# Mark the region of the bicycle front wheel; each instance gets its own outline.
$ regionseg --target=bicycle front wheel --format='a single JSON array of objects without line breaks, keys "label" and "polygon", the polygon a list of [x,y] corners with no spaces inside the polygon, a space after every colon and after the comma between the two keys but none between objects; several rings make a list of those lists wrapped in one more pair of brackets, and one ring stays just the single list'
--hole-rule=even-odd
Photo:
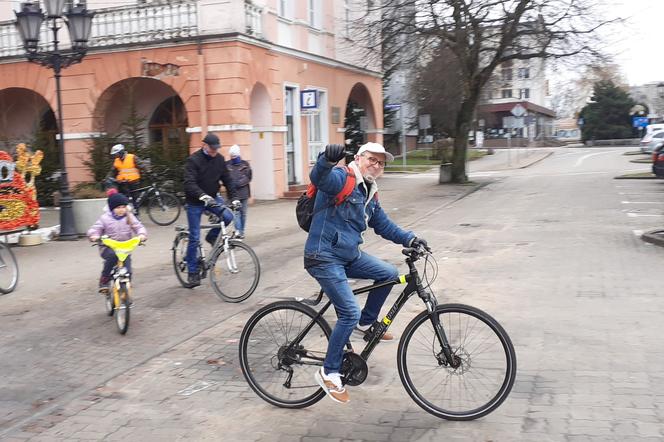
[{"label": "bicycle front wheel", "polygon": [[189,239],[189,234],[186,232],[180,232],[176,237],[172,249],[172,261],[176,277],[184,288],[188,287],[188,268],[186,258]]},{"label": "bicycle front wheel", "polygon": [[149,198],[147,202],[147,212],[150,219],[156,224],[163,226],[169,225],[175,222],[180,215],[181,207],[180,202],[176,196],[172,194],[164,192],[160,192],[159,195],[154,195]]},{"label": "bicycle front wheel", "polygon": [[130,316],[130,298],[128,286],[124,283],[120,283],[120,286],[118,290],[119,303],[116,307],[115,318],[117,327],[119,332],[124,335],[127,331],[129,326]]},{"label": "bicycle front wheel", "polygon": [[15,256],[9,246],[3,243],[0,243],[0,294],[6,294],[11,292],[17,287],[19,272],[18,265]]},{"label": "bicycle front wheel", "polygon": [[438,305],[435,312],[443,328],[458,366],[454,368],[445,362],[440,344],[428,313],[424,311],[411,321],[405,330],[398,348],[398,370],[402,383],[413,400],[426,411],[440,418],[451,420],[472,420],[484,416],[497,408],[507,397],[515,380],[516,370],[516,355],[509,336],[496,320],[486,313],[476,308],[460,304]]},{"label": "bicycle front wheel", "polygon": [[[296,301],[280,301],[268,305],[257,311],[247,322],[242,332],[239,347],[241,370],[250,387],[263,399],[273,405],[285,408],[302,408],[312,405],[322,399],[326,394],[316,381],[314,375],[322,366],[331,332],[329,324],[311,308]],[[310,328],[296,346],[292,341],[306,328]]]},{"label": "bicycle front wheel", "polygon": [[218,297],[225,301],[235,303],[245,300],[254,292],[258,284],[260,276],[260,266],[258,258],[252,249],[242,241],[230,240],[228,248],[218,248],[211,259],[210,277],[212,286]]}]

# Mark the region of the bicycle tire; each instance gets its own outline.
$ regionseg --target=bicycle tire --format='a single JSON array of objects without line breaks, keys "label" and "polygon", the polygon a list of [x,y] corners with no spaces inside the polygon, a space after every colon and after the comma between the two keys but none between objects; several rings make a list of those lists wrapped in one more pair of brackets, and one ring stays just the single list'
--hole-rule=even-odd
[{"label": "bicycle tire", "polygon": [[[159,195],[152,195],[147,202],[147,209],[148,217],[156,224],[162,226],[167,226],[175,222],[180,215],[181,209],[181,205],[179,200],[175,195],[165,192],[160,192]],[[164,216],[162,217],[157,217],[158,213]]]},{"label": "bicycle tire", "polygon": [[129,326],[130,318],[130,303],[129,305],[130,297],[129,290],[126,283],[120,283],[120,286],[118,290],[118,293],[121,305],[117,306],[115,314],[116,324],[119,332],[124,335],[127,331]]},{"label": "bicycle tire", "polygon": [[179,232],[174,241],[172,249],[172,261],[175,274],[181,285],[186,288],[188,287],[188,271],[186,259],[186,255],[188,244],[188,240],[189,236],[188,232]]},{"label": "bicycle tire", "polygon": [[[260,279],[260,264],[258,258],[252,248],[242,241],[230,239],[228,245],[228,250],[222,247],[217,248],[213,253],[211,260],[210,275],[211,284],[217,296],[226,302],[237,303],[247,299],[255,291]],[[219,257],[223,258],[220,263]]]},{"label": "bicycle tire", "polygon": [[[318,371],[327,350],[327,345],[331,331],[329,324],[321,317],[316,318],[317,312],[310,307],[295,301],[279,301],[265,306],[252,315],[245,325],[239,343],[239,356],[241,370],[250,387],[260,398],[277,407],[294,409],[311,406],[323,398],[326,394],[316,381],[314,375]],[[300,352],[299,361],[289,360],[287,356],[298,358],[295,353],[286,353],[287,344],[315,318],[315,322],[295,352]],[[301,364],[301,354],[307,351],[321,358],[320,364]],[[282,368],[282,364],[293,368],[292,384],[289,388],[283,385],[288,376],[288,372]],[[271,324],[276,324],[273,331]]]},{"label": "bicycle tire", "polygon": [[[473,420],[486,415],[496,409],[508,396],[515,380],[516,372],[516,354],[510,338],[500,324],[488,314],[476,308],[460,304],[438,305],[436,310],[454,355],[460,358],[461,365],[455,369],[440,363],[435,355],[440,352],[440,347],[427,311],[423,312],[417,316],[408,324],[400,341],[397,355],[398,369],[401,380],[409,395],[419,406],[432,415],[449,420]],[[451,401],[457,400],[470,402],[463,409],[453,410],[447,405],[441,405],[442,400],[430,398],[435,394],[447,394]],[[496,361],[485,370],[485,364],[489,364],[491,356],[496,356]],[[466,395],[462,388],[472,388],[471,395]],[[480,338],[474,333],[480,327],[486,327],[480,333]],[[487,388],[487,393],[478,391],[478,388]],[[490,385],[494,380],[496,384],[495,391]],[[430,391],[424,392],[427,386],[431,387]],[[442,375],[437,377],[437,370]]]},{"label": "bicycle tire", "polygon": [[[18,264],[15,255],[9,246],[4,243],[0,243],[0,294],[7,294],[15,290],[18,284],[19,272]],[[5,276],[9,276],[8,281],[5,282]]]},{"label": "bicycle tire", "polygon": [[114,300],[113,294],[111,290],[108,293],[104,295],[104,301],[106,312],[108,316],[113,316],[115,311]]}]

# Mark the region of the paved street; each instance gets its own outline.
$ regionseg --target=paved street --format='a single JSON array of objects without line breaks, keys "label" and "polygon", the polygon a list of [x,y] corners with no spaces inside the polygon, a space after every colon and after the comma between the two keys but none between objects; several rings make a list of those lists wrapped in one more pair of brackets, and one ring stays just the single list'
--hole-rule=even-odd
[{"label": "paved street", "polygon": [[[152,227],[148,246],[135,252],[136,302],[128,335],[118,335],[94,289],[100,263],[95,250],[82,241],[15,249],[22,271],[19,290],[0,299],[0,440],[194,440],[299,441],[336,440],[425,441],[661,441],[664,437],[664,348],[661,343],[664,300],[660,295],[664,249],[640,241],[638,233],[664,224],[664,182],[653,180],[614,180],[614,176],[628,171],[647,170],[648,165],[629,163],[628,148],[554,149],[545,159],[542,151],[503,152],[470,164],[474,185],[439,186],[436,173],[385,176],[380,184],[382,205],[394,219],[426,238],[434,249],[440,275],[432,287],[440,302],[462,302],[490,312],[511,335],[519,359],[515,387],[506,402],[489,416],[473,422],[447,422],[429,415],[412,402],[402,386],[396,368],[396,343],[381,344],[369,361],[369,377],[361,387],[351,387],[351,403],[344,407],[325,399],[307,410],[278,410],[262,401],[247,387],[237,364],[237,341],[245,321],[261,304],[315,292],[315,284],[302,268],[302,249],[305,237],[294,221],[294,201],[264,202],[251,207],[247,241],[260,256],[263,274],[257,293],[242,304],[221,303],[206,284],[192,291],[178,287],[169,260],[173,229]],[[367,234],[367,250],[404,268],[398,247]],[[413,298],[391,328],[399,336],[411,318],[423,309]],[[529,163],[528,158],[542,160],[526,168],[512,168]]]}]

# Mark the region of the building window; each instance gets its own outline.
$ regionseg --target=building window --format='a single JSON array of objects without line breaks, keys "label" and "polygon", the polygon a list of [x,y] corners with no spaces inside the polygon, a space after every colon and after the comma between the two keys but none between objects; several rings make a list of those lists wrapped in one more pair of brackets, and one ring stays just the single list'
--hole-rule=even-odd
[{"label": "building window", "polygon": [[320,17],[321,13],[321,5],[320,0],[308,0],[308,23],[311,27],[319,29],[321,28],[321,21]]},{"label": "building window", "polygon": [[289,4],[291,0],[278,0],[278,13],[280,17],[286,18],[290,19],[290,9]]},{"label": "building window", "polygon": [[502,68],[501,73],[501,77],[503,81],[511,81],[512,79],[512,69],[511,67],[509,68]]},{"label": "building window", "polygon": [[519,98],[524,99],[528,99],[530,98],[529,89],[527,88],[523,89],[519,89]]},{"label": "building window", "polygon": [[518,78],[521,79],[526,79],[530,78],[530,71],[528,67],[524,67],[526,68],[519,68],[518,71]]},{"label": "building window", "polygon": [[501,97],[504,98],[512,98],[512,89],[502,89],[501,92]]}]

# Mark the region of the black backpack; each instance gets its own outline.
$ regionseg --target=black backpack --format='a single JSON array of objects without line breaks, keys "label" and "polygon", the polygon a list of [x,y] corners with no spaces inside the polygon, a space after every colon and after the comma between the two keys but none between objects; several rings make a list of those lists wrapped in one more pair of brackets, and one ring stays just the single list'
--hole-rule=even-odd
[{"label": "black backpack", "polygon": [[[309,232],[312,220],[315,213],[314,206],[317,190],[316,186],[310,183],[307,189],[299,198],[296,205],[296,217],[299,225],[304,231]],[[341,191],[336,196],[332,203],[318,210],[325,209],[333,205],[340,206],[350,196],[355,186],[356,180],[354,171],[350,167],[345,166],[347,176],[345,184]]]}]

